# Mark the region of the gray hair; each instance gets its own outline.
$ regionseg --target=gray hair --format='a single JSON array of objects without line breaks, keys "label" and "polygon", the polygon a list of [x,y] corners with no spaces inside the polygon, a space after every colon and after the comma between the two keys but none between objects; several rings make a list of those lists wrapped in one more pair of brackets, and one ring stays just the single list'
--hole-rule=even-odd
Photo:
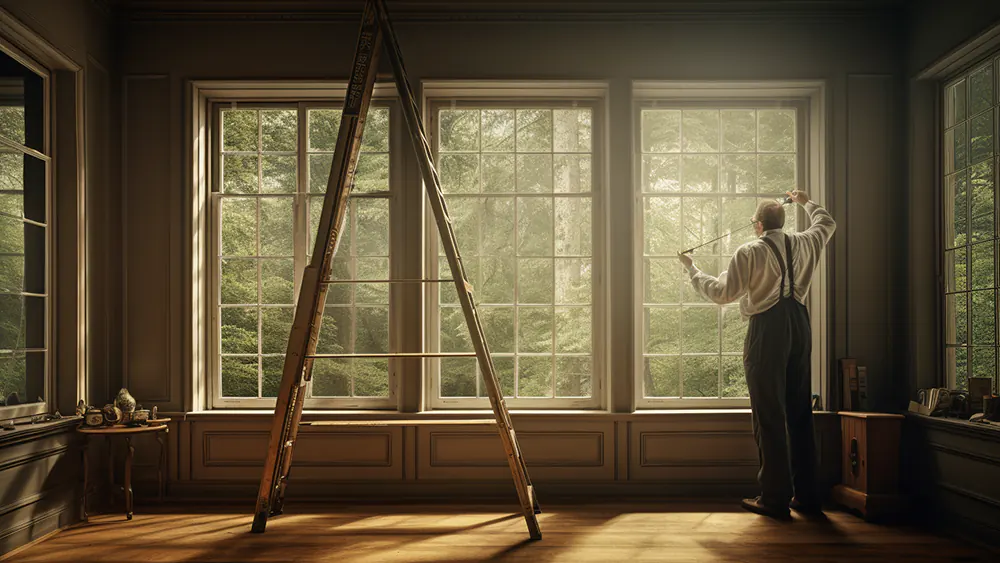
[{"label": "gray hair", "polygon": [[762,201],[758,206],[754,216],[754,220],[761,223],[764,230],[780,229],[784,226],[785,216],[785,212],[783,206],[779,203],[775,201]]}]

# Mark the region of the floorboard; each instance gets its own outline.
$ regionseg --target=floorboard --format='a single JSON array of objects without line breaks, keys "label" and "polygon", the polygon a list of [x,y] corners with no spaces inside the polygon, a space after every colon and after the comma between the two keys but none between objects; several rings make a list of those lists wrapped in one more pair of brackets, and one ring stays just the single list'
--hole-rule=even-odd
[{"label": "floorboard", "polygon": [[127,561],[142,563],[193,562],[404,562],[526,561],[537,562],[769,562],[811,561],[865,563],[906,562],[994,562],[1000,555],[968,544],[910,528],[869,524],[850,514],[830,511],[825,519],[796,519],[783,523],[742,511],[728,504],[642,504],[548,505],[539,517],[544,537],[540,542],[528,541],[523,517],[500,505],[419,505],[346,507],[294,506],[284,515],[270,520],[265,534],[249,534],[252,516],[240,508],[213,507],[204,511],[187,506],[141,510],[130,523],[120,514],[93,516],[90,522],[70,528],[5,560],[24,562]]}]

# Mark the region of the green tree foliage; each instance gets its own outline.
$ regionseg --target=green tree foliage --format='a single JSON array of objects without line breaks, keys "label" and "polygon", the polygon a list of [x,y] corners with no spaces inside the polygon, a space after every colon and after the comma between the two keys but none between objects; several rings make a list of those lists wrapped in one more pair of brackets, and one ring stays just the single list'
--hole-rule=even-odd
[{"label": "green tree foliage", "polygon": [[[641,111],[641,178],[643,230],[643,338],[645,357],[643,365],[644,394],[648,397],[747,397],[741,356],[746,325],[735,305],[721,307],[705,301],[693,291],[675,256],[677,252],[735,230],[731,235],[694,253],[695,262],[702,271],[715,275],[726,269],[735,250],[755,237],[748,225],[760,199],[777,197],[796,185],[796,110],[784,109],[705,109],[653,109]],[[794,214],[786,219],[786,231],[795,231]]]},{"label": "green tree foliage", "polygon": [[[306,112],[308,179],[305,185],[298,187],[297,163],[299,123],[297,110],[270,110],[240,109],[222,111],[223,144],[223,168],[221,226],[220,295],[222,394],[228,397],[274,397],[278,390],[295,303],[295,242],[297,236],[307,236],[307,253],[312,251],[340,124],[340,109],[311,109]],[[317,351],[324,353],[388,352],[388,288],[383,284],[341,284],[330,287]],[[389,219],[387,198],[352,199],[331,276],[342,279],[385,279],[389,277],[388,254]],[[384,360],[324,360],[314,363],[312,396],[388,396],[388,363]],[[389,188],[388,109],[372,107],[369,112],[355,179],[354,192],[387,192]],[[296,227],[293,203],[296,192],[316,194],[307,197],[309,226]]]},{"label": "green tree foliage", "polygon": [[995,190],[996,186],[995,135],[997,101],[993,68],[992,64],[974,70],[966,77],[948,87],[945,93],[945,128],[944,138],[945,168],[945,193],[948,203],[945,258],[948,270],[947,322],[946,339],[955,376],[955,388],[966,389],[968,376],[996,378],[997,359],[996,316],[997,312],[995,271],[996,265]]},{"label": "green tree foliage", "polygon": [[[26,162],[35,158],[13,148],[1,147],[0,152],[0,188],[4,193],[0,195],[0,351],[0,400],[5,400],[12,393],[17,393],[20,402],[34,402],[35,397],[27,397],[29,372],[24,353],[17,351],[27,347],[28,325],[44,322],[42,315],[32,314],[29,319],[26,313],[24,291],[25,247],[25,230],[33,235],[42,233],[42,227],[28,226],[23,222],[23,199]],[[0,137],[22,145],[25,141],[25,115],[23,107],[15,106],[0,107]],[[34,256],[32,261],[39,264],[44,263],[44,257]],[[31,376],[41,377],[40,373]]]},{"label": "green tree foliage", "polygon": [[[590,109],[483,109],[446,109],[439,111],[439,172],[466,273],[481,306],[481,317],[504,395],[510,397],[589,397],[592,392],[592,230],[592,126]],[[442,351],[472,352],[468,330],[453,287],[444,284],[440,289],[440,346]],[[482,397],[486,392],[474,360],[448,359],[441,362],[441,397]],[[440,276],[451,277],[444,254],[439,257]]]}]

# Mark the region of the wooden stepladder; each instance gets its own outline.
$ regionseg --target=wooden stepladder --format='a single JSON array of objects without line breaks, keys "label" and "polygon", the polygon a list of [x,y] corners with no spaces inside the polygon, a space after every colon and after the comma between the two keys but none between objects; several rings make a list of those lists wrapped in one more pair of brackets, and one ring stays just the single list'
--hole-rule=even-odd
[{"label": "wooden stepladder", "polygon": [[[476,356],[482,372],[495,420],[469,420],[469,424],[491,423],[497,426],[512,474],[519,501],[532,539],[542,539],[536,515],[540,510],[498,381],[470,285],[466,276],[419,111],[405,73],[401,54],[383,0],[369,0],[366,4],[326,193],[311,262],[305,269],[286,351],[282,380],[277,399],[264,471],[260,484],[252,532],[264,533],[268,517],[281,514],[298,430],[301,425],[358,425],[414,424],[406,421],[331,421],[301,422],[306,389],[315,359],[364,357],[371,358]],[[400,283],[429,283],[454,281],[475,351],[467,353],[316,354],[327,288],[331,284],[345,281],[329,279],[333,259],[347,212],[364,126],[372,95],[380,54],[384,46],[391,64],[405,119],[453,278],[449,280],[379,280]],[[418,421],[424,424],[439,424],[443,421]],[[449,419],[445,424],[463,423]]]}]

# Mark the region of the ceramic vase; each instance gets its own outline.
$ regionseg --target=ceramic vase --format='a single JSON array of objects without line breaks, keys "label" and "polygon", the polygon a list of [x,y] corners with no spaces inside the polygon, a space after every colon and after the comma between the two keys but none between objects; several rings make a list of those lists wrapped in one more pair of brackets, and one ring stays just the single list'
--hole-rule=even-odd
[{"label": "ceramic vase", "polygon": [[135,398],[130,394],[126,388],[121,388],[121,389],[115,399],[114,404],[117,407],[124,413],[132,413],[135,409],[137,404]]}]

